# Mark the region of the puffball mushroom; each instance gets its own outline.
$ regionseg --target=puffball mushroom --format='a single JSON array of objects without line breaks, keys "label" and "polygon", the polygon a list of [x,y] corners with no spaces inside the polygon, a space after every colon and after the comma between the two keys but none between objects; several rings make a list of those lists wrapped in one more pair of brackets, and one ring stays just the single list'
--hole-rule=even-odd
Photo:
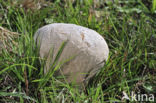
[{"label": "puffball mushroom", "polygon": [[[103,37],[100,34],[93,30],[85,27],[73,24],[57,23],[53,23],[55,24],[50,24],[42,27],[38,29],[34,36],[34,39],[37,45],[40,49],[39,48],[39,53],[41,58],[47,58],[47,62],[44,69],[45,74],[49,71],[50,67],[54,62],[54,60],[58,52],[60,47],[63,42],[67,41],[67,43],[63,49],[63,50],[58,61],[59,62],[65,61],[71,57],[75,57],[63,64],[59,70],[57,70],[56,74],[59,75],[64,75],[65,78],[68,83],[75,82],[76,84],[80,84],[80,85],[87,82],[90,78],[100,70],[100,68],[104,66],[105,62],[108,58],[109,53],[109,49],[107,44]],[[53,49],[52,55],[50,54],[51,49]]]}]

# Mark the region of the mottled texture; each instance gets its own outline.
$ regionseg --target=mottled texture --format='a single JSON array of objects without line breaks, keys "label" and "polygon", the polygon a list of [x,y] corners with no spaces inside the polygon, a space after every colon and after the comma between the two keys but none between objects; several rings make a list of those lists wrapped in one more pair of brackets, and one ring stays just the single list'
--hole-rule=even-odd
[{"label": "mottled texture", "polygon": [[3,50],[5,46],[5,50],[11,50],[11,45],[10,44],[16,45],[16,42],[13,40],[19,36],[19,34],[15,32],[12,32],[0,26],[0,55],[2,51],[2,48]]},{"label": "mottled texture", "polygon": [[[57,75],[63,74],[66,78],[67,82],[74,82],[74,81],[78,84],[82,84],[80,83],[85,82],[97,72],[104,64],[108,57],[109,51],[108,47],[103,37],[96,32],[96,31],[80,26],[73,24],[56,23],[48,25],[47,25],[39,29],[35,34],[34,38],[37,43],[38,46],[40,46],[40,57],[43,58],[53,58],[52,60],[48,59],[47,64],[45,67],[45,73],[47,73],[49,69],[49,67],[53,62],[60,47],[63,42],[69,40],[64,48],[60,58],[59,59],[60,62],[69,59],[69,58],[74,56],[74,58],[69,61],[70,62],[64,64],[57,73]],[[49,56],[49,51],[52,49],[50,48],[54,48],[53,55],[53,57]]]},{"label": "mottled texture", "polygon": [[1,54],[3,46],[2,42],[0,40],[0,54]]}]

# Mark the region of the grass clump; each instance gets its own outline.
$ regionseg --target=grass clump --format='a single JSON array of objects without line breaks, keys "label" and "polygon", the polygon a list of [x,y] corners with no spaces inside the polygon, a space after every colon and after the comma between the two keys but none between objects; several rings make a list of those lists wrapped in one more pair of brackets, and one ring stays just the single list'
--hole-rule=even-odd
[{"label": "grass clump", "polygon": [[[86,1],[78,0],[74,2],[64,2],[60,0],[53,0],[49,6],[42,7],[42,9],[31,10],[12,5],[9,0],[5,2],[0,0],[0,26],[4,27],[13,32],[18,32],[20,35],[15,39],[16,45],[10,45],[11,50],[3,49],[0,58],[0,102],[17,102],[26,103],[24,102],[33,103],[46,103],[50,102],[54,103],[65,102],[69,103],[72,102],[98,103],[111,102],[126,102],[125,100],[121,100],[125,91],[129,97],[132,91],[141,94],[155,94],[156,88],[156,60],[155,62],[156,54],[156,31],[155,29],[156,25],[155,12],[153,12],[155,3],[148,0],[126,0],[128,1],[118,0],[103,3],[98,6],[94,5],[92,0]],[[110,51],[110,55],[108,60],[105,65],[98,74],[94,76],[87,86],[80,91],[79,89],[70,84],[61,82],[51,73],[49,77],[45,77],[43,71],[45,60],[38,57],[38,50],[34,48],[33,36],[38,28],[46,24],[55,23],[60,23],[58,22],[68,23],[72,23],[88,27],[95,30],[105,38],[108,44]],[[59,64],[54,67],[59,68]]]}]

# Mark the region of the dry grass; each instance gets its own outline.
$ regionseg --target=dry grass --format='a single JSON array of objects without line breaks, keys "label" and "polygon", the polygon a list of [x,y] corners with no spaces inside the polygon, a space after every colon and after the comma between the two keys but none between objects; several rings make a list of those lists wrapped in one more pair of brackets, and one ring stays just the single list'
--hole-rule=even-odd
[{"label": "dry grass", "polygon": [[0,26],[0,52],[2,48],[6,48],[4,49],[9,50],[11,49],[11,47],[10,43],[14,45],[18,45],[17,44],[14,40],[16,38],[21,34],[15,33],[17,32],[12,32]]}]

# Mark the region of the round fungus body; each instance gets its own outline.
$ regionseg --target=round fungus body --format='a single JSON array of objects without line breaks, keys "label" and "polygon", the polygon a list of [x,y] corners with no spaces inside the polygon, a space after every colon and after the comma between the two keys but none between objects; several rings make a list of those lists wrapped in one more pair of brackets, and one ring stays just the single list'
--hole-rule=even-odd
[{"label": "round fungus body", "polygon": [[61,45],[64,43],[65,45],[62,50],[58,59],[57,58],[57,63],[63,63],[63,65],[56,71],[55,75],[58,76],[62,75],[65,77],[66,81],[70,83],[73,82],[80,85],[87,82],[91,77],[99,71],[101,67],[103,67],[105,63],[108,58],[109,53],[109,49],[106,42],[102,36],[95,31],[85,27],[80,26],[73,24],[57,23],[53,23],[55,24],[50,24],[40,28],[34,35],[34,39],[40,51],[39,52],[41,58],[46,58],[46,62],[44,70],[45,75],[50,69],[53,69],[51,67],[56,59],[57,55],[60,50]]}]

